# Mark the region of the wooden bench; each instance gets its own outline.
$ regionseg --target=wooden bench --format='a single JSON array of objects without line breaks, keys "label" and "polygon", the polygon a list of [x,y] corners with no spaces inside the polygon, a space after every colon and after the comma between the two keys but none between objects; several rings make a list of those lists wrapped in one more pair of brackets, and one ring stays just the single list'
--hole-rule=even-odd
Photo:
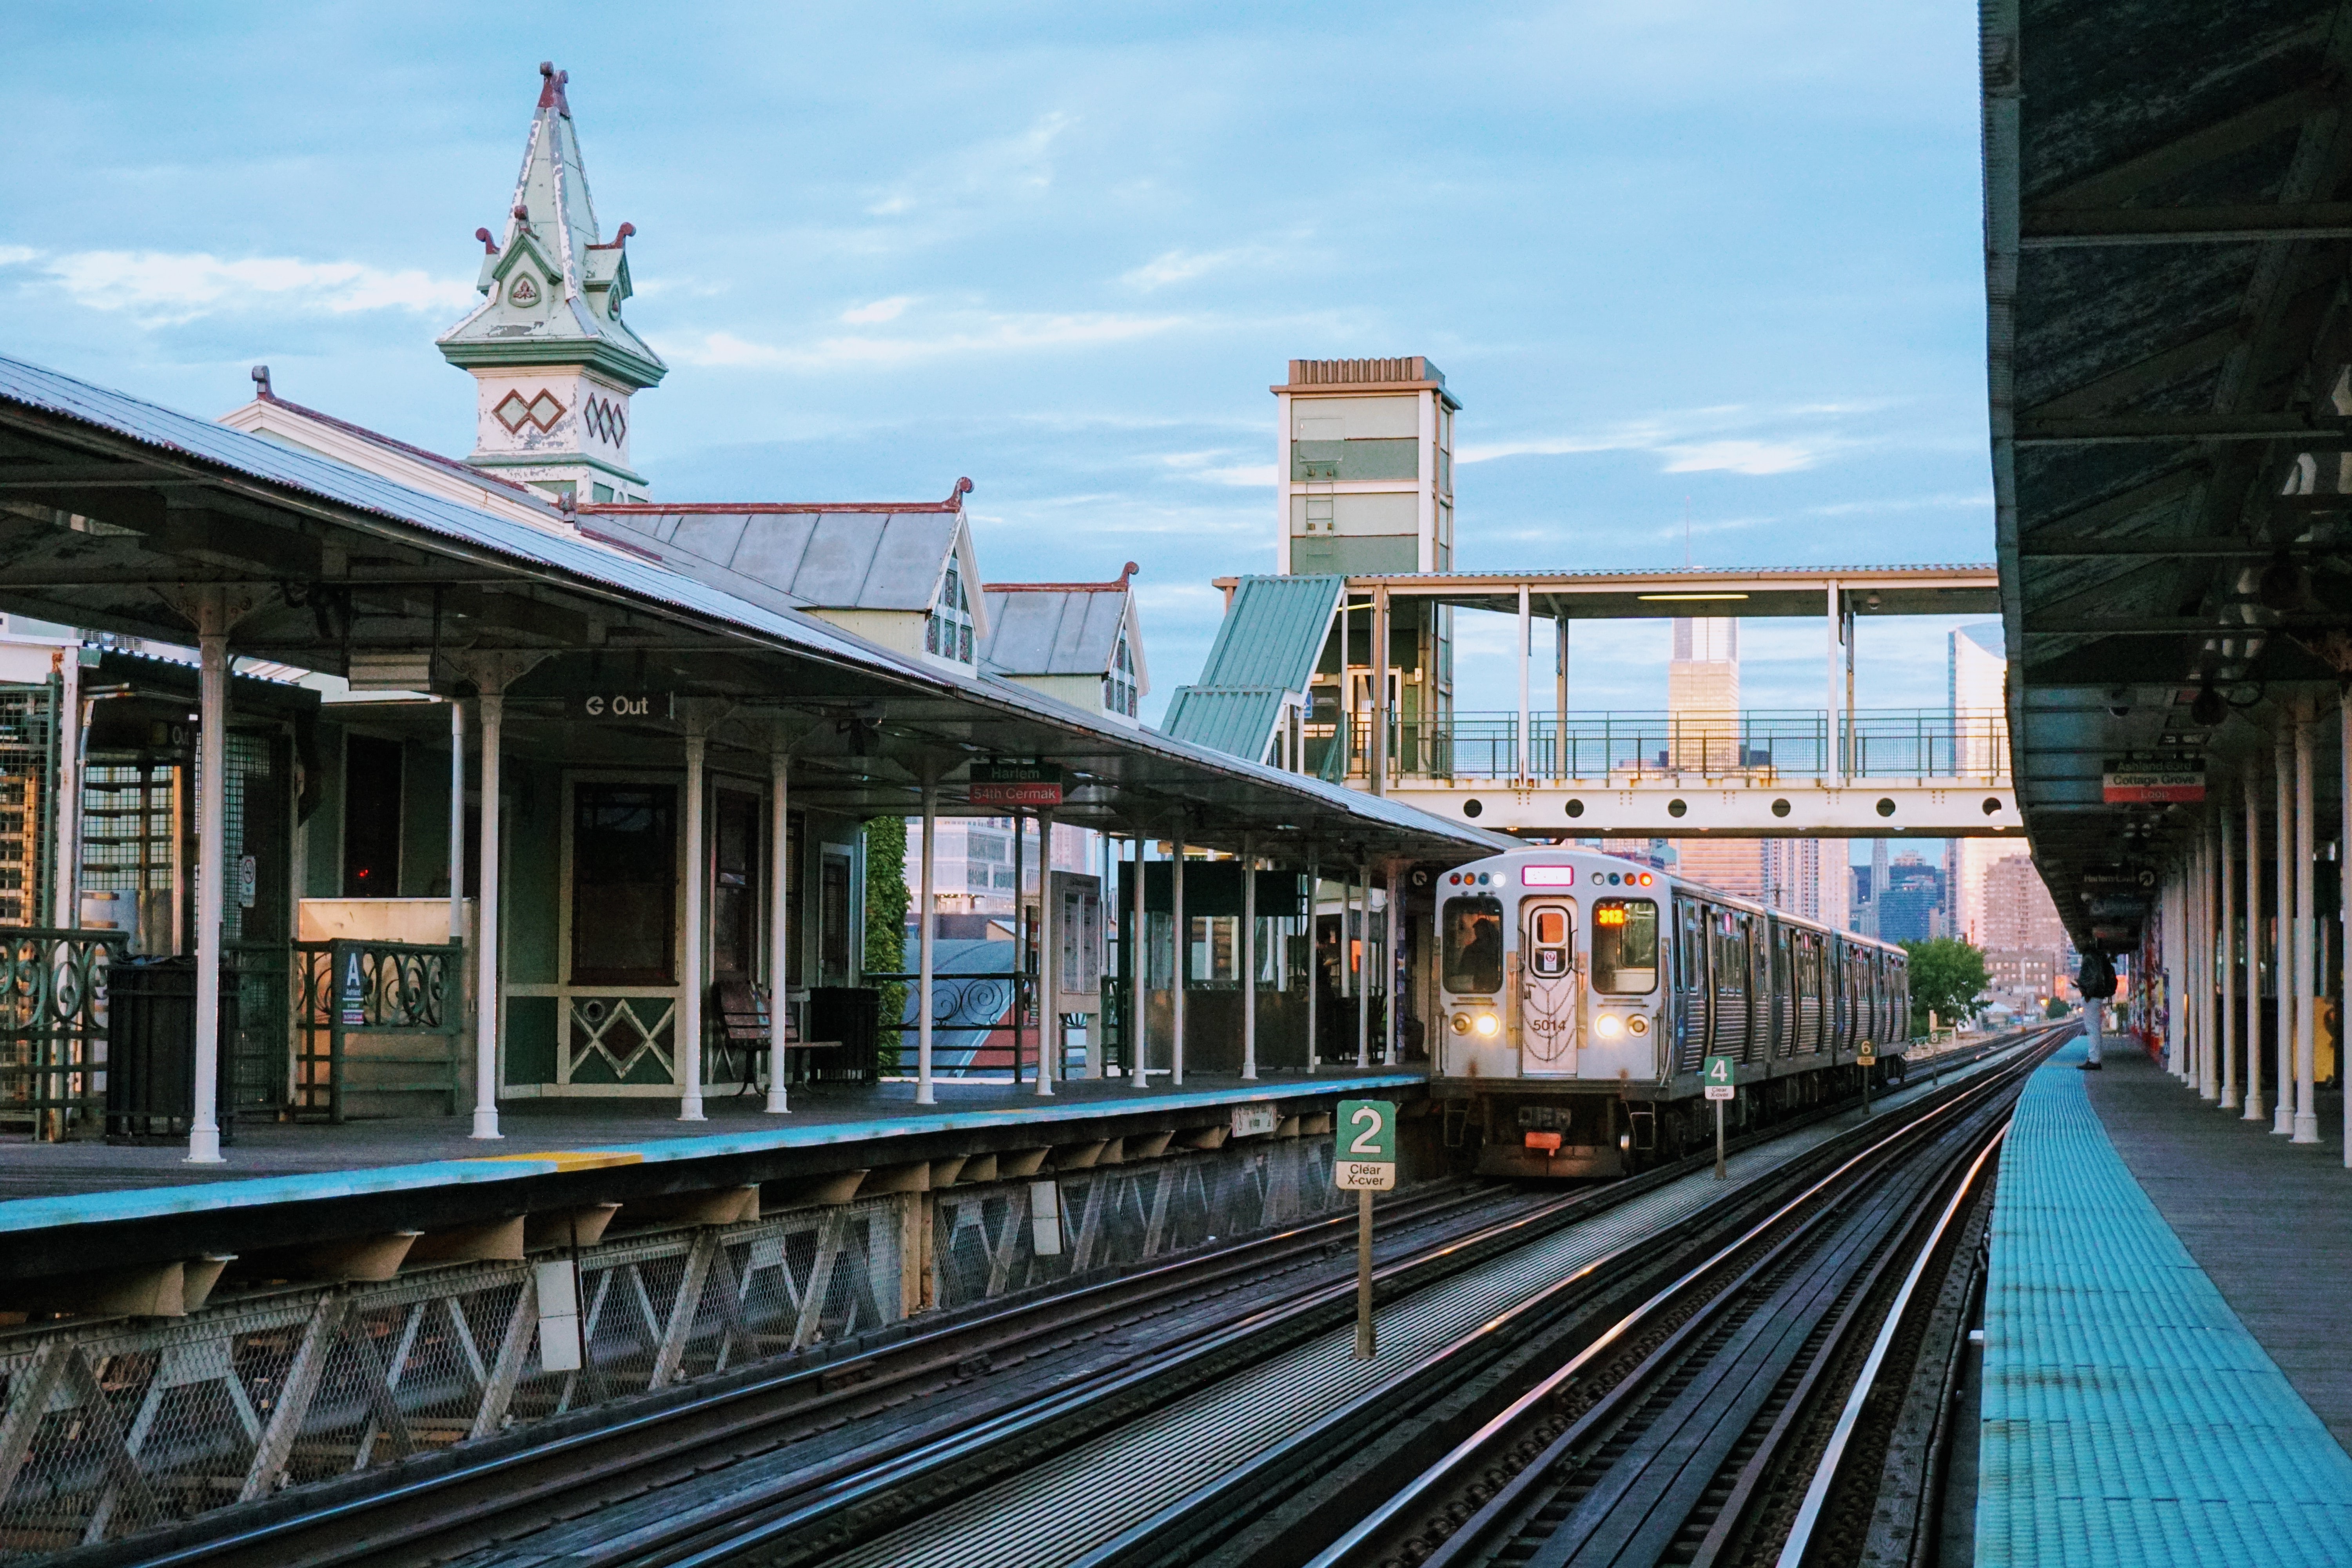
[{"label": "wooden bench", "polygon": [[[716,1043],[722,1053],[741,1056],[741,1085],[737,1096],[757,1092],[756,1066],[759,1052],[773,1048],[767,991],[746,980],[719,981],[714,989]],[[823,1050],[838,1048],[839,1042],[800,1041],[797,1026],[787,1011],[783,1049]],[[786,1069],[786,1062],[771,1063],[772,1076]],[[730,1069],[721,1076],[730,1078],[737,1075]]]}]

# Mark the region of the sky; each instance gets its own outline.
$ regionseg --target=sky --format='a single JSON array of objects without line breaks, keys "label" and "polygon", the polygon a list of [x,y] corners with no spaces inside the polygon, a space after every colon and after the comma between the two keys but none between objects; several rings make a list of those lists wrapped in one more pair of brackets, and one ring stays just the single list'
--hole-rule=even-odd
[{"label": "sky", "polygon": [[[249,396],[248,366],[270,363],[279,395],[451,454],[472,444],[472,384],[430,346],[472,300],[478,225],[499,228],[546,58],[562,68],[603,225],[633,222],[631,322],[672,367],[634,408],[634,458],[661,500],[936,500],[962,475],[990,580],[1108,578],[1135,560],[1154,686],[1147,717],[1196,671],[1221,610],[1212,577],[1273,568],[1274,384],[1290,359],[1427,354],[1460,400],[1457,563],[1464,568],[1795,565],[1990,560],[1974,7],[1904,0],[1456,5],[675,5],[216,4],[6,7],[0,44],[14,151],[0,193],[0,352],[212,416]],[[1572,706],[1662,709],[1668,635],[1663,622],[1579,629]],[[1940,705],[1948,621],[1879,622],[1863,628],[1858,698],[1865,708]],[[1742,628],[1744,699],[1753,707],[1820,707],[1825,673],[1820,625],[1751,621]],[[1513,701],[1507,621],[1464,616],[1456,660],[1465,710]]]}]

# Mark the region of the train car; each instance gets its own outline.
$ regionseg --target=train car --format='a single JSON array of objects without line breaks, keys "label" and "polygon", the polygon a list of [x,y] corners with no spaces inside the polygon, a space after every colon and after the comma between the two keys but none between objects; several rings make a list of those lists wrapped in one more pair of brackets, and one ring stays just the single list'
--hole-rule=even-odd
[{"label": "train car", "polygon": [[1732,1125],[1748,1128],[1858,1089],[1865,1043],[1886,1060],[1907,1042],[1910,1011],[1906,954],[1899,947],[1801,918],[1589,848],[1539,847],[1509,852],[1437,873],[1433,1091],[1442,1104],[1447,1144],[1475,1147],[1480,1173],[1519,1176],[1610,1177],[1683,1156],[1714,1136],[1699,1076],[1706,1057],[1729,1056],[1740,1065]]}]

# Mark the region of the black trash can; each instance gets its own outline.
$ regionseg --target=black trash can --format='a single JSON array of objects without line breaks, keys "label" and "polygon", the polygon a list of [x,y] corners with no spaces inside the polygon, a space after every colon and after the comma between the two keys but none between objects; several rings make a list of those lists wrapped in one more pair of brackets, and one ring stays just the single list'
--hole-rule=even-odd
[{"label": "black trash can", "polygon": [[[197,960],[192,957],[117,959],[109,967],[107,1068],[107,1136],[113,1142],[177,1142],[186,1137],[194,1113]],[[224,1145],[234,1142],[234,1117],[228,1114],[225,1091],[236,1013],[234,994],[223,988],[215,1114]]]},{"label": "black trash can", "polygon": [[811,1054],[809,1077],[812,1081],[871,1083],[876,1078],[879,991],[870,987],[812,987],[808,994],[805,1037],[811,1041],[839,1041],[838,1050]]}]

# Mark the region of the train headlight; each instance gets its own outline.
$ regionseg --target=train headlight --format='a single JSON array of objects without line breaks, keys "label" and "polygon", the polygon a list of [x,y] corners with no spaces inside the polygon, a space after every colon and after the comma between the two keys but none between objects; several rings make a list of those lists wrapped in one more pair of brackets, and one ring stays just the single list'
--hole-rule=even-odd
[{"label": "train headlight", "polygon": [[1466,1035],[1472,1026],[1469,1014],[1458,1012],[1452,1016],[1451,1026],[1456,1035]]},{"label": "train headlight", "polygon": [[1474,1026],[1477,1034],[1483,1037],[1492,1037],[1499,1034],[1499,1020],[1492,1014],[1480,1014],[1475,1018]]},{"label": "train headlight", "polygon": [[1603,1014],[1598,1019],[1595,1026],[1597,1033],[1603,1038],[1614,1038],[1623,1031],[1623,1022],[1616,1015]]},{"label": "train headlight", "polygon": [[1646,1017],[1636,1014],[1628,1019],[1628,1029],[1636,1037],[1646,1035],[1650,1026]]}]

